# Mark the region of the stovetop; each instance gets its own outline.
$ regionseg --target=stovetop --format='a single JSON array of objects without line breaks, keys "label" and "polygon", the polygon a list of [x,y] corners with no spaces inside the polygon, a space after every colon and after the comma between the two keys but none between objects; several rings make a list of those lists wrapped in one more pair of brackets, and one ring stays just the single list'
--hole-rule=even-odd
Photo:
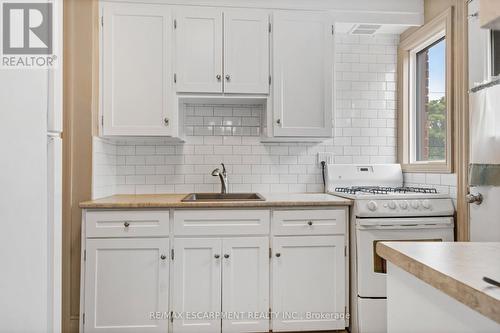
[{"label": "stovetop", "polygon": [[449,197],[449,195],[439,193],[436,188],[428,187],[418,187],[398,186],[394,187],[382,186],[351,186],[347,187],[336,187],[328,193],[347,198],[359,200],[388,200],[399,199],[403,200],[408,199],[440,199]]},{"label": "stovetop", "polygon": [[404,186],[400,187],[369,186],[352,186],[350,187],[336,187],[334,191],[336,192],[350,194],[354,195],[365,194],[369,195],[370,194],[382,195],[385,194],[406,194],[410,193],[427,194],[436,194],[438,193],[437,189],[433,188],[419,187],[408,187]]}]

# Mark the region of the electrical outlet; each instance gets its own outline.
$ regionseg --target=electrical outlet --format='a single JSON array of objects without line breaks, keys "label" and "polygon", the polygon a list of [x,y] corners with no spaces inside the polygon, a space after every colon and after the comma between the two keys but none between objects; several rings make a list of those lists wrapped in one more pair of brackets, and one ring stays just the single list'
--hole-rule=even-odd
[{"label": "electrical outlet", "polygon": [[330,152],[318,152],[317,157],[317,163],[319,164],[323,161],[324,161],[328,164],[333,164],[334,162],[334,154]]}]

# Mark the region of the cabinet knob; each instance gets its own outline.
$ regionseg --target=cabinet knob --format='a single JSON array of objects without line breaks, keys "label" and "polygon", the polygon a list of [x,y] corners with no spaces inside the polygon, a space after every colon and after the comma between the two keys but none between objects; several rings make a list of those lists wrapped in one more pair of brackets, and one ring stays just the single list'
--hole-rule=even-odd
[{"label": "cabinet knob", "polygon": [[217,73],[216,78],[219,82],[221,80],[221,76],[222,75],[218,74]]},{"label": "cabinet knob", "polygon": [[307,223],[310,227],[311,225],[312,227],[313,223],[312,221],[308,221]]},{"label": "cabinet knob", "polygon": [[127,221],[124,222],[124,227],[129,227],[130,223]]},{"label": "cabinet knob", "polygon": [[276,122],[279,126],[281,123],[281,119],[277,119]]},{"label": "cabinet knob", "polygon": [[216,259],[220,258],[220,255],[219,254],[215,254],[214,257]]},{"label": "cabinet knob", "polygon": [[281,253],[276,253],[275,255],[276,257],[280,257],[281,255]]},{"label": "cabinet knob", "polygon": [[160,256],[161,260],[165,260],[167,258],[166,255],[163,254]]},{"label": "cabinet knob", "polygon": [[230,81],[230,76],[228,73],[225,77],[226,81]]},{"label": "cabinet knob", "polygon": [[228,254],[224,254],[224,258],[226,258],[226,259],[230,257],[230,255]]},{"label": "cabinet knob", "polygon": [[167,126],[169,126],[169,118],[166,118],[165,116],[164,120],[164,124]]}]

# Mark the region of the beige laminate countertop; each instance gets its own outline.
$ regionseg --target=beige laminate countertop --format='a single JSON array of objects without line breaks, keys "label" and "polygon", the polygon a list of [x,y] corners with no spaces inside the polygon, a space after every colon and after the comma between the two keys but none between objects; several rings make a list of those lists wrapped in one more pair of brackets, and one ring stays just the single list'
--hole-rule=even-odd
[{"label": "beige laminate countertop", "polygon": [[500,280],[500,243],[454,242],[379,242],[376,249],[377,253],[388,261],[443,292],[494,321],[500,323],[500,288],[490,285],[482,280],[485,276],[498,281]]},{"label": "beige laminate countertop", "polygon": [[80,208],[91,209],[137,208],[203,208],[258,207],[289,207],[300,206],[304,207],[309,206],[315,207],[336,206],[344,206],[353,204],[351,200],[323,193],[300,193],[284,194],[274,193],[270,194],[262,193],[266,201],[224,201],[184,202],[181,201],[187,194],[156,194],[134,195],[116,195],[112,196],[80,203]]}]

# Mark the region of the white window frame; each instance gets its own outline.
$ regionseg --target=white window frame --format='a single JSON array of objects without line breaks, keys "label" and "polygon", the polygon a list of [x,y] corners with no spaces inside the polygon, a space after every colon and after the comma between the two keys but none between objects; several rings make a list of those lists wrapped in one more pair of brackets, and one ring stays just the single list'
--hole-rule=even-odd
[{"label": "white window frame", "polygon": [[[453,64],[452,8],[450,8],[408,36],[400,43],[398,53],[398,159],[404,171],[411,172],[425,172],[452,173],[452,144],[453,120],[452,116],[453,102],[453,82],[452,78]],[[444,37],[446,42],[446,93],[446,135],[445,160],[431,161],[416,161],[416,155],[416,87],[416,54]]]}]

